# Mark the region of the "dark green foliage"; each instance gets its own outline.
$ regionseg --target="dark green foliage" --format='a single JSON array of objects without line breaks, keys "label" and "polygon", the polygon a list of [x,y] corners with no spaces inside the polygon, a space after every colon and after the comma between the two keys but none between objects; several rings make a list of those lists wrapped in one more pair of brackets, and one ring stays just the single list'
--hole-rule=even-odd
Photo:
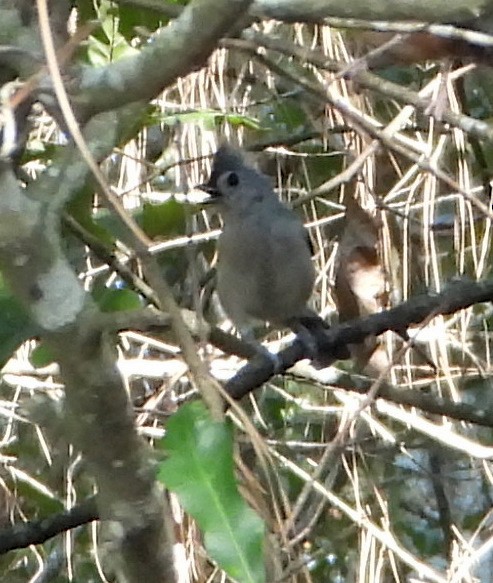
[{"label": "dark green foliage", "polygon": [[185,209],[184,205],[177,202],[173,199],[171,199],[161,204],[151,204],[147,203],[143,205],[143,209],[141,221],[143,229],[150,238],[163,237],[174,235],[183,235],[185,232]]},{"label": "dark green foliage", "polygon": [[32,336],[36,333],[36,328],[20,303],[4,286],[2,277],[0,272],[0,370],[14,351],[23,342]]},{"label": "dark green foliage", "polygon": [[134,310],[143,306],[142,301],[137,293],[128,289],[120,289],[108,288],[100,288],[94,291],[93,294],[100,308],[104,312],[114,312],[128,310]]},{"label": "dark green foliage", "polygon": [[232,429],[230,423],[213,422],[202,403],[193,403],[184,406],[170,419],[166,435],[161,444],[168,457],[160,466],[158,477],[170,490],[176,493],[185,510],[195,519],[203,532],[205,545],[212,559],[234,579],[239,582],[262,583],[265,579],[263,551],[264,527],[261,520],[246,503],[239,493],[234,473]]}]

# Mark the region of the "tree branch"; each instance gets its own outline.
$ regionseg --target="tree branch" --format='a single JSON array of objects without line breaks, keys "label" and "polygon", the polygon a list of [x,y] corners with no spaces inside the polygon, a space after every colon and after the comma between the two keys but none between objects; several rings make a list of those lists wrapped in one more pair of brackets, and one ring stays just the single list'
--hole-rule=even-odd
[{"label": "tree branch", "polygon": [[166,87],[177,79],[202,66],[215,48],[219,39],[223,36],[237,23],[240,16],[247,10],[252,0],[196,0],[187,5],[180,16],[159,32],[147,46],[134,57],[123,59],[103,68],[94,68],[86,72],[81,81],[75,100],[78,104],[78,113],[85,119],[96,113],[141,100],[148,101],[155,97]]},{"label": "tree branch", "polygon": [[[257,45],[292,57],[296,57],[305,63],[313,64],[321,69],[337,74],[344,74],[361,87],[375,92],[390,99],[394,99],[400,103],[411,104],[419,111],[425,112],[429,109],[431,98],[421,96],[416,92],[385,79],[361,67],[356,66],[352,67],[340,62],[328,59],[318,51],[305,49],[283,40],[258,33],[243,35],[250,40],[227,39],[220,44],[228,48],[236,48],[240,50],[255,51]],[[441,119],[454,127],[460,128],[464,132],[479,138],[489,140],[493,139],[493,129],[490,124],[466,115],[455,112],[448,108],[444,108],[441,112]]]},{"label": "tree branch", "polygon": [[326,17],[336,17],[350,19],[391,21],[400,20],[416,21],[419,16],[419,21],[431,23],[442,22],[458,22],[481,18],[493,9],[492,0],[451,0],[447,2],[432,2],[428,0],[414,0],[410,2],[394,2],[387,0],[375,0],[371,2],[364,0],[352,0],[348,2],[342,2],[338,0],[306,0],[302,3],[297,0],[256,0],[251,10],[254,15],[263,18],[270,18],[287,22],[303,22],[322,23]]},{"label": "tree branch", "polygon": [[[453,0],[449,2],[430,2],[426,0],[416,0],[408,3],[390,2],[386,0],[376,0],[370,3],[363,0],[354,0],[344,3],[337,0],[306,0],[302,2],[295,0],[256,0],[251,4],[250,13],[253,18],[272,19],[287,22],[301,22],[322,23],[329,19],[372,21],[407,21],[415,22],[418,14],[420,23],[459,23],[474,20],[482,22],[485,15],[490,13],[493,7],[490,0]],[[128,5],[153,10],[170,18],[174,18],[180,15],[183,7],[164,3],[159,0],[115,0],[120,4]]]},{"label": "tree branch", "polygon": [[[10,168],[4,163],[0,168],[0,262],[3,272],[11,287],[27,308],[59,365],[66,390],[66,408],[72,443],[85,454],[98,486],[98,505],[115,547],[112,557],[116,572],[124,572],[129,583],[151,580],[157,583],[175,582],[171,520],[163,493],[156,484],[148,449],[135,431],[132,412],[122,380],[118,372],[112,335],[102,330],[100,313],[92,303],[63,254],[60,239],[60,224],[62,207],[76,189],[84,184],[88,174],[87,166],[74,158],[74,147],[68,147],[47,173],[29,187],[29,192],[20,188]],[[93,153],[102,153],[118,134],[119,114],[112,112],[91,120],[85,132],[101,130],[101,139],[87,140]],[[98,125],[107,115],[114,123],[110,132],[105,124]]]},{"label": "tree branch", "polygon": [[[417,390],[412,388],[396,387],[382,383],[378,391],[378,397],[397,404],[417,408],[429,414],[439,415],[465,422],[488,427],[493,427],[493,411],[485,409],[485,407],[477,407],[471,404],[451,401],[435,394],[428,393],[425,386]],[[355,383],[353,375],[343,373],[337,380],[337,387],[361,394],[367,394],[371,387],[372,382]],[[322,383],[316,383],[322,388],[328,388]]]},{"label": "tree branch", "polygon": [[[480,282],[462,280],[451,282],[443,292],[419,295],[392,309],[353,321],[346,322],[332,327],[326,332],[326,344],[324,348],[329,356],[339,354],[342,347],[363,342],[367,337],[380,335],[389,330],[401,333],[413,324],[419,324],[428,318],[440,315],[448,315],[482,302],[493,301],[493,281],[489,280]],[[238,400],[270,379],[273,373],[272,363],[266,358],[258,357],[247,364],[231,379],[226,383],[225,390],[234,399]],[[278,354],[282,364],[281,371],[285,371],[293,366],[298,361],[307,357],[301,343],[296,341]]]},{"label": "tree branch", "polygon": [[57,535],[77,527],[99,519],[99,514],[96,503],[96,497],[91,497],[80,504],[66,511],[55,514],[43,519],[16,524],[8,528],[4,528],[0,530],[0,555],[15,549],[24,548],[34,544],[42,544],[47,540]]}]

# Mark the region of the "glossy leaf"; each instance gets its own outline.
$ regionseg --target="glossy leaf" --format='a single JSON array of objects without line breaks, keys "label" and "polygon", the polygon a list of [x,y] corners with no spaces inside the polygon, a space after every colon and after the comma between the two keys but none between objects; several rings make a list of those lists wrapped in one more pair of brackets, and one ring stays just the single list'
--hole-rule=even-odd
[{"label": "glossy leaf", "polygon": [[213,422],[202,403],[193,403],[184,406],[171,418],[162,445],[169,457],[160,465],[159,478],[170,490],[176,493],[185,510],[196,520],[204,534],[205,546],[212,559],[237,582],[262,583],[265,579],[263,552],[264,528],[262,521],[246,503],[239,492],[234,473],[232,432],[229,423]]},{"label": "glossy leaf", "polygon": [[92,292],[100,308],[104,312],[113,312],[138,309],[142,307],[142,302],[139,295],[134,291],[127,289],[99,288],[98,291]]},{"label": "glossy leaf", "polygon": [[167,235],[177,235],[185,233],[185,206],[171,199],[161,204],[145,204],[143,208],[142,221],[142,226],[147,235],[151,238]]}]

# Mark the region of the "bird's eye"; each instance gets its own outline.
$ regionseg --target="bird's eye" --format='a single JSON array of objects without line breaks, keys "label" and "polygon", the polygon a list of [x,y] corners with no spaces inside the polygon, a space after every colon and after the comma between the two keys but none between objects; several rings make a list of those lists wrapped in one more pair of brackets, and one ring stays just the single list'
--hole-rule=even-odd
[{"label": "bird's eye", "polygon": [[239,183],[239,179],[238,175],[234,172],[230,172],[227,177],[227,182],[228,186],[233,187],[237,186]]}]

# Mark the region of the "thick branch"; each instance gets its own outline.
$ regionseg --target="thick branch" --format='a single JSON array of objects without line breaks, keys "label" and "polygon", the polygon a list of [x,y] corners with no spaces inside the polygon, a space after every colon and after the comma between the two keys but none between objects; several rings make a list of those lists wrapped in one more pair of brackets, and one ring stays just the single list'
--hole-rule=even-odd
[{"label": "thick branch", "polygon": [[[363,0],[353,0],[345,3],[338,0],[305,0],[301,3],[297,0],[256,0],[251,4],[250,13],[252,17],[267,19],[274,19],[286,22],[304,22],[321,23],[326,19],[335,18],[368,21],[416,21],[419,14],[419,21],[423,23],[458,23],[476,20],[480,23],[484,22],[484,15],[489,14],[493,7],[491,0],[453,0],[449,2],[432,2],[425,0],[416,0],[409,2],[395,2],[387,0],[377,0],[370,2]],[[121,4],[125,4],[152,10],[171,18],[176,17],[181,13],[183,7],[161,2],[157,0],[116,0]]]},{"label": "thick branch", "polygon": [[174,568],[172,550],[173,535],[163,492],[156,485],[148,450],[135,430],[131,407],[116,366],[116,356],[111,335],[101,333],[99,312],[87,310],[76,325],[44,336],[59,363],[65,384],[68,422],[74,443],[83,451],[98,484],[98,505],[101,514],[120,553],[113,568],[124,573],[128,582],[148,580],[165,583],[174,581]]},{"label": "thick branch", "polygon": [[[102,332],[100,315],[81,285],[63,254],[60,239],[60,217],[63,205],[77,189],[84,185],[88,172],[87,166],[74,159],[75,153],[69,146],[62,160],[57,160],[43,178],[32,184],[28,192],[20,188],[7,164],[0,168],[0,262],[10,286],[28,309],[59,364],[66,389],[66,407],[72,441],[84,454],[98,484],[98,506],[115,546],[115,570],[124,574],[129,583],[147,580],[162,583],[174,583],[173,538],[170,517],[162,491],[156,485],[149,451],[136,433],[131,409],[123,383],[117,369],[113,335]],[[102,115],[113,119],[112,131],[96,117],[86,130],[94,129],[101,139],[88,140],[91,149],[98,157],[118,134],[116,113]]]},{"label": "thick branch", "polygon": [[149,44],[136,56],[118,61],[104,68],[87,70],[80,87],[82,94],[78,98],[81,114],[86,116],[140,100],[149,100],[155,97],[167,86],[177,79],[202,66],[215,48],[219,39],[223,36],[237,23],[240,16],[247,10],[252,0],[195,0],[186,7],[180,16],[159,32]]},{"label": "thick branch", "polygon": [[[454,281],[441,293],[419,295],[392,309],[363,318],[337,325],[327,331],[325,349],[328,354],[338,355],[342,347],[363,342],[367,337],[380,335],[389,330],[401,333],[413,324],[418,324],[430,317],[451,314],[481,302],[493,301],[493,281],[489,280],[484,282]],[[269,380],[273,373],[272,363],[268,359],[258,358],[245,365],[226,385],[225,390],[234,399],[239,399]],[[302,344],[295,342],[279,353],[284,372],[301,359],[306,357]]]},{"label": "thick branch", "polygon": [[254,14],[263,18],[271,18],[287,22],[308,22],[319,23],[328,17],[333,17],[369,20],[380,20],[384,21],[405,20],[428,22],[459,22],[479,18],[493,9],[493,3],[489,0],[451,0],[447,2],[424,0],[414,0],[410,2],[397,2],[390,0],[352,0],[348,2],[342,2],[338,0],[306,0],[302,3],[298,0],[256,0],[251,10]]}]

